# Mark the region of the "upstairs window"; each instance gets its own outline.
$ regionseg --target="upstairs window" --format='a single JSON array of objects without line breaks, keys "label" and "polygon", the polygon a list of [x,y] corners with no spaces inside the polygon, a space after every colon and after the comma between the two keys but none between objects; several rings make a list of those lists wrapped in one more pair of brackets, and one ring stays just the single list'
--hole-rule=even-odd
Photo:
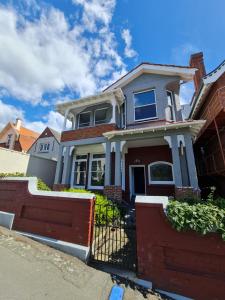
[{"label": "upstairs window", "polygon": [[95,119],[94,119],[95,121],[95,125],[102,124],[108,123],[107,122],[107,114],[108,108],[101,108],[103,109],[98,109],[96,110],[94,115]]},{"label": "upstairs window", "polygon": [[79,125],[78,123],[79,128],[89,127],[91,124],[91,112],[82,112],[84,113],[80,113],[79,116]]},{"label": "upstairs window", "polygon": [[49,152],[50,144],[48,143],[41,143],[39,149],[40,152]]},{"label": "upstairs window", "polygon": [[174,95],[171,91],[167,91],[167,96],[168,104],[170,111],[170,119],[171,121],[175,121],[175,117],[174,102]]},{"label": "upstairs window", "polygon": [[173,176],[173,167],[171,163],[166,162],[162,161],[158,161],[158,162],[151,163],[149,166],[149,183],[152,184],[172,184],[174,183]]},{"label": "upstairs window", "polygon": [[135,118],[135,121],[139,121],[157,118],[156,103],[155,95],[155,91],[153,90],[148,90],[148,91],[136,93],[134,95]]}]

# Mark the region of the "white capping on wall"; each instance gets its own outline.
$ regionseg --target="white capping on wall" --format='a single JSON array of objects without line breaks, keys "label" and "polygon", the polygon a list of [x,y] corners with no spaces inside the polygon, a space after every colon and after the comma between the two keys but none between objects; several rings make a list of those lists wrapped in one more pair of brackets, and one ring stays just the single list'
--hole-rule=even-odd
[{"label": "white capping on wall", "polygon": [[15,214],[6,212],[0,211],[0,226],[7,228],[11,230],[13,225]]},{"label": "white capping on wall", "polygon": [[47,245],[54,248],[64,252],[68,254],[70,254],[80,259],[85,262],[87,262],[89,257],[90,251],[90,247],[88,247],[76,244],[54,239],[47,237],[29,233],[16,231],[18,232],[17,233],[33,239],[39,242]]},{"label": "white capping on wall", "polygon": [[66,192],[46,191],[41,191],[37,189],[37,178],[35,177],[7,177],[2,179],[2,180],[21,181],[28,181],[28,191],[33,195],[47,196],[54,197],[61,197],[79,199],[91,199],[95,198],[95,195],[91,193],[76,193]]},{"label": "white capping on wall", "polygon": [[165,210],[167,206],[169,201],[167,196],[148,196],[142,195],[144,196],[136,196],[135,203],[139,203],[156,204],[161,204],[163,205],[163,209]]}]

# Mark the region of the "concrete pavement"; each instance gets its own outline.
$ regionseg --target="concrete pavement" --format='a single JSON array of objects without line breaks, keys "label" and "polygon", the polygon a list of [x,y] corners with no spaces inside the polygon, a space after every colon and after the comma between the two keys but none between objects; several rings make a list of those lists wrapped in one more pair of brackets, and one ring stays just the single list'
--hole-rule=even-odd
[{"label": "concrete pavement", "polygon": [[[86,265],[76,258],[63,253],[44,245],[38,243],[30,239],[17,234],[4,228],[0,227],[0,300],[40,300],[44,299],[55,300],[106,300],[114,283],[110,274],[99,271]],[[163,299],[159,296],[141,292],[133,285],[123,285],[125,288],[125,295],[124,300],[135,300],[148,299],[152,300]]]}]

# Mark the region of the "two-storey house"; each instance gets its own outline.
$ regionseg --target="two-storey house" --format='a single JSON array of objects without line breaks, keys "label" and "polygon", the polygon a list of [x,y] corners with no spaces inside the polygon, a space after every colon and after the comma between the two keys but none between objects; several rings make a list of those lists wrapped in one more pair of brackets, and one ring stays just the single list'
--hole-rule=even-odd
[{"label": "two-storey house", "polygon": [[62,133],[59,156],[55,179],[55,189],[66,187],[84,188],[101,191],[109,197],[115,200],[125,199],[128,201],[133,199],[137,194],[178,196],[186,190],[196,192],[198,188],[198,182],[196,172],[192,141],[203,125],[205,121],[183,121],[179,96],[180,84],[192,80],[196,69],[188,67],[147,63],[142,63],[99,94],[57,105],[57,111],[65,116],[64,129]]},{"label": "two-storey house", "polygon": [[40,157],[53,160],[57,160],[60,142],[60,133],[53,129],[47,126],[37,139],[32,145],[28,151],[29,154]]},{"label": "two-storey house", "polygon": [[203,56],[203,52],[191,55],[190,66],[198,68],[198,73],[197,71],[194,78],[195,86],[195,96],[193,99],[191,107],[190,118],[195,119],[204,119],[207,121],[198,135],[195,145],[195,152],[197,168],[201,187],[216,186],[218,194],[225,195],[225,60],[214,70],[207,74],[206,74]]}]

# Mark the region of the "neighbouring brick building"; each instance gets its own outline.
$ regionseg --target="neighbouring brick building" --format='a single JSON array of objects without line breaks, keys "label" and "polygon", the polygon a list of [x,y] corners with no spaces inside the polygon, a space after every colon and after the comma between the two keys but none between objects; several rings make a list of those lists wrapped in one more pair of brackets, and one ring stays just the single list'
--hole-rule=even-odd
[{"label": "neighbouring brick building", "polygon": [[195,91],[195,96],[192,101],[190,118],[195,119],[203,119],[207,121],[198,135],[195,145],[195,152],[198,174],[201,187],[216,186],[218,192],[225,197],[225,60],[214,70],[207,74],[206,73],[203,57],[203,53],[197,53],[191,56],[190,63],[190,67],[197,67],[199,71],[194,75]]},{"label": "neighbouring brick building", "polygon": [[142,63],[100,93],[95,95],[57,105],[57,111],[65,117],[64,128],[62,133],[55,182],[55,189],[71,186],[71,187],[102,191],[111,198],[118,200],[124,198],[128,201],[134,199],[135,195],[143,194],[152,195],[177,195],[186,191],[198,191],[198,186],[192,142],[203,125],[205,121],[183,121],[179,95],[181,82],[187,82],[193,79],[196,69],[192,67],[146,63]]}]

